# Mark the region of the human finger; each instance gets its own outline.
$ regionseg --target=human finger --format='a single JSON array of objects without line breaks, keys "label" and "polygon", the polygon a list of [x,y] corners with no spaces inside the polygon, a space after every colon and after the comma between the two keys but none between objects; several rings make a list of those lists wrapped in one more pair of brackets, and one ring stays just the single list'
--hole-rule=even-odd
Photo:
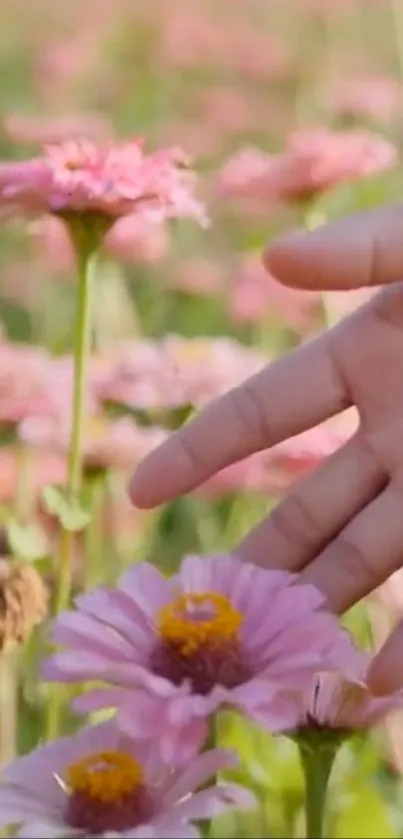
[{"label": "human finger", "polygon": [[403,205],[391,205],[344,218],[310,231],[300,230],[283,235],[267,247],[264,260],[271,273],[281,282],[288,286],[313,290],[343,290],[388,284],[403,279],[403,238],[401,234],[403,222]]},{"label": "human finger", "polygon": [[131,483],[129,492],[133,503],[140,508],[150,508],[191,490],[225,467],[307,429],[349,406],[349,399],[332,352],[331,336],[327,333],[270,365],[238,387],[211,403],[193,420],[185,425],[152,453],[141,463]]},{"label": "human finger", "polygon": [[247,560],[265,567],[278,567],[294,572],[302,570],[312,557],[317,555],[326,544],[333,539],[348,522],[354,516],[383,489],[386,479],[359,430],[355,435],[298,484],[264,521],[248,534],[237,549],[237,554]]},{"label": "human finger", "polygon": [[301,574],[301,579],[318,587],[324,594],[331,609],[340,614],[378,586],[401,566],[403,561],[403,537],[402,490],[393,481],[381,493],[360,512]]}]

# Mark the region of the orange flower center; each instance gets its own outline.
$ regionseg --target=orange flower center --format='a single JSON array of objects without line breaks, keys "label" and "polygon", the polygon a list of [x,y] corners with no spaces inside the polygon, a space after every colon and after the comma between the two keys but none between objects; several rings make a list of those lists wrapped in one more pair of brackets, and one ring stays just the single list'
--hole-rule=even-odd
[{"label": "orange flower center", "polygon": [[142,768],[132,755],[122,752],[105,751],[84,758],[69,766],[67,771],[66,780],[70,793],[80,793],[92,800],[112,805],[118,803],[128,796],[136,792],[142,784],[143,778]]},{"label": "orange flower center", "polygon": [[215,592],[208,592],[201,594],[183,594],[179,596],[171,603],[161,609],[159,614],[158,629],[160,637],[169,645],[173,647],[184,657],[192,657],[200,650],[224,645],[238,641],[243,618],[242,614],[234,607],[226,596]]}]

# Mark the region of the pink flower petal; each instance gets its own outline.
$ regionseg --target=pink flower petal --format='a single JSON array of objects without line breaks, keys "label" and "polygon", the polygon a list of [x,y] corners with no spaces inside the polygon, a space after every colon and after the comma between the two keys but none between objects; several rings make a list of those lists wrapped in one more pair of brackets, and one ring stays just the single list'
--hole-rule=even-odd
[{"label": "pink flower petal", "polygon": [[139,563],[130,568],[122,577],[119,582],[119,589],[128,595],[134,602],[148,617],[153,618],[156,612],[169,602],[172,598],[173,592],[170,582],[164,578],[160,571],[154,566],[146,563]]},{"label": "pink flower petal", "polygon": [[168,804],[180,800],[192,790],[196,789],[218,772],[226,768],[234,767],[239,763],[235,753],[225,749],[217,749],[199,754],[194,760],[190,766],[180,773],[180,777],[175,782],[168,782],[168,788],[165,794],[165,799]]}]

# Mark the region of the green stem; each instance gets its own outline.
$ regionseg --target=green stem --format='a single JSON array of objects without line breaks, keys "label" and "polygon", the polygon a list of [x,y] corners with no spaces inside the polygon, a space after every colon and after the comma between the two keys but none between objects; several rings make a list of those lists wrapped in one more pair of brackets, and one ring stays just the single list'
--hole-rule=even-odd
[{"label": "green stem", "polygon": [[[210,720],[209,725],[209,730],[203,751],[208,751],[217,748],[218,744],[218,717],[213,715]],[[211,819],[203,819],[198,822],[198,824],[200,835],[204,839],[208,839],[211,835]],[[218,779],[209,779],[205,786],[210,786],[212,780],[216,781]]]},{"label": "green stem", "polygon": [[316,747],[311,743],[299,740],[298,744],[301,762],[304,774],[305,782],[306,839],[324,839],[324,822],[326,807],[326,800],[329,780],[339,743],[318,744]]},{"label": "green stem", "polygon": [[[81,490],[82,482],[82,456],[85,414],[85,402],[88,362],[91,346],[91,292],[94,257],[93,253],[88,253],[78,254],[78,288],[77,311],[74,353],[74,372],[72,426],[68,460],[67,488],[72,497],[77,496]],[[63,531],[61,535],[60,554],[55,608],[56,614],[68,607],[71,592],[72,556],[74,545],[74,534],[70,531]]]},{"label": "green stem", "polygon": [[85,580],[84,584],[86,591],[99,583],[99,572],[104,553],[103,520],[103,516],[105,497],[105,475],[98,475],[89,479],[88,491],[90,496],[89,500],[91,516],[88,526],[85,533]]},{"label": "green stem", "polygon": [[[72,426],[68,459],[67,489],[72,498],[80,493],[82,486],[82,456],[85,414],[85,402],[88,362],[91,346],[91,289],[96,249],[80,246],[79,237],[74,237],[77,244],[76,248],[78,267],[78,289],[74,349],[74,374],[72,420]],[[59,561],[57,571],[55,606],[56,614],[68,608],[70,600],[72,579],[72,563],[74,544],[74,532],[61,529]],[[59,686],[55,685],[48,703],[47,716],[47,740],[57,736],[60,726],[63,695]]]}]

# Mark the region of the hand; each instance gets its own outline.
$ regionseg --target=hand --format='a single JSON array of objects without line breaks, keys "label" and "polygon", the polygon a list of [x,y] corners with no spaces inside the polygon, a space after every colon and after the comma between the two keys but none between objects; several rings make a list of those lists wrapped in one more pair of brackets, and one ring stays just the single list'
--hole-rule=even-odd
[{"label": "hand", "polygon": [[396,282],[403,277],[403,205],[363,214],[308,233],[295,233],[282,238],[270,248],[264,257],[270,269],[284,284],[313,289],[346,289],[364,286],[393,284],[331,330],[274,363],[209,406],[144,460],[131,483],[131,498],[138,507],[150,508],[195,488],[220,469],[309,428],[354,404],[358,410],[361,424],[353,437],[299,484],[236,550],[241,556],[268,567],[280,567],[302,574],[300,578],[321,588],[333,610],[341,612],[368,593],[403,564],[403,283]]}]

